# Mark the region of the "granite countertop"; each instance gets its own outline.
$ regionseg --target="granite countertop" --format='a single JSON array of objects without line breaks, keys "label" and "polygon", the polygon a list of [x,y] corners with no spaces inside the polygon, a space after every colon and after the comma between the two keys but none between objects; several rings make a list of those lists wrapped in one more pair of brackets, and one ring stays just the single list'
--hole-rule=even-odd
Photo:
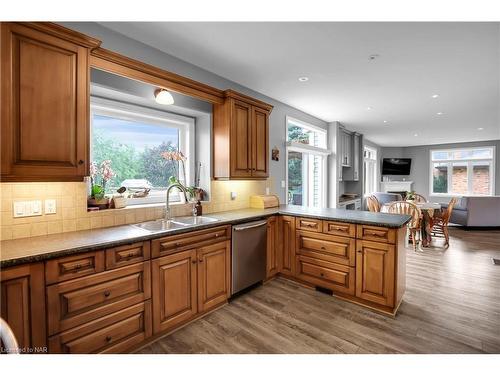
[{"label": "granite countertop", "polygon": [[125,225],[113,227],[56,234],[4,241],[0,241],[0,267],[7,267],[20,264],[45,260],[62,256],[120,245],[203,229],[228,224],[236,224],[268,217],[277,214],[323,219],[396,228],[403,227],[410,219],[409,215],[396,215],[363,211],[355,211],[336,209],[319,209],[297,206],[281,205],[280,207],[265,209],[246,209],[214,213],[205,215],[219,219],[215,222],[181,228],[171,229],[159,232],[151,232],[132,225]]}]

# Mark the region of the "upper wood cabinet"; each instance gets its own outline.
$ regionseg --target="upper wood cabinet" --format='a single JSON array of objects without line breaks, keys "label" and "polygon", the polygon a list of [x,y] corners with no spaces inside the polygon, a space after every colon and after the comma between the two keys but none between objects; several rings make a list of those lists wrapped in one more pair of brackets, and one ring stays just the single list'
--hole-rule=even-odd
[{"label": "upper wood cabinet", "polygon": [[80,181],[87,174],[89,163],[88,157],[89,119],[89,50],[99,45],[98,41],[60,26],[46,23],[1,23],[1,94],[2,98],[1,123],[1,181]]},{"label": "upper wood cabinet", "polygon": [[223,104],[214,104],[213,143],[213,178],[218,179],[266,179],[269,175],[269,116],[273,106],[228,89],[225,93],[226,98]]},{"label": "upper wood cabinet", "polygon": [[9,325],[13,331],[20,347],[25,349],[27,353],[34,352],[39,350],[43,352],[43,348],[47,346],[46,339],[45,310],[44,268],[42,263],[34,263],[10,268],[2,269],[0,273],[1,287],[1,316]]}]

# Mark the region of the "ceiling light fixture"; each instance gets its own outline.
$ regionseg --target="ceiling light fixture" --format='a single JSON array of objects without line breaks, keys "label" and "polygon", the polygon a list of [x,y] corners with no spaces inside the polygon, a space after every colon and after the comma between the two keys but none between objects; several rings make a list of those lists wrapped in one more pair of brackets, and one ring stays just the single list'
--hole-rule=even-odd
[{"label": "ceiling light fixture", "polygon": [[300,77],[297,79],[301,82],[305,82],[309,80],[309,78],[304,76],[302,77]]},{"label": "ceiling light fixture", "polygon": [[415,132],[414,137],[418,137],[418,134],[416,133]]},{"label": "ceiling light fixture", "polygon": [[438,112],[437,115],[443,115],[443,112]]},{"label": "ceiling light fixture", "polygon": [[371,109],[372,111],[372,107],[367,107],[366,110],[370,111]]},{"label": "ceiling light fixture", "polygon": [[434,94],[430,97],[434,98],[434,99],[439,97],[439,95],[438,94]]},{"label": "ceiling light fixture", "polygon": [[478,126],[477,130],[481,131],[485,129],[483,127],[479,127]]},{"label": "ceiling light fixture", "polygon": [[164,89],[157,89],[155,92],[155,101],[159,104],[166,105],[170,105],[174,104],[174,99],[172,95],[168,90]]},{"label": "ceiling light fixture", "polygon": [[388,121],[387,120],[383,120],[383,123],[387,123]]},{"label": "ceiling light fixture", "polygon": [[373,61],[379,58],[381,56],[377,54],[371,54],[373,55],[369,55],[368,59],[370,60],[368,61]]}]

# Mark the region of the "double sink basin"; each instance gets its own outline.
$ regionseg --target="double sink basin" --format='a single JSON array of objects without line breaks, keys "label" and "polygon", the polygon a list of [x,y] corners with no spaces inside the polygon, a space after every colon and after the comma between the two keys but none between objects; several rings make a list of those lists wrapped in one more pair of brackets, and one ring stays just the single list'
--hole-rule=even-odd
[{"label": "double sink basin", "polygon": [[181,217],[175,217],[169,220],[163,219],[136,224],[133,225],[140,228],[152,232],[157,232],[175,229],[185,228],[187,227],[200,225],[207,224],[219,221],[219,219],[211,217],[205,216],[185,216]]}]

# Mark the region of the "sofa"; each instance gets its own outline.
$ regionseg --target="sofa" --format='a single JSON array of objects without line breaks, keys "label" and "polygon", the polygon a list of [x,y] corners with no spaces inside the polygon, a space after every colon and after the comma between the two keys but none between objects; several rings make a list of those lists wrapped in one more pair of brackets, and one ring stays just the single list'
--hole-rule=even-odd
[{"label": "sofa", "polygon": [[[469,227],[500,227],[500,196],[465,196],[460,198],[459,198],[453,209],[450,219],[450,223],[457,224]],[[441,204],[442,208],[446,209],[449,204]]]}]

